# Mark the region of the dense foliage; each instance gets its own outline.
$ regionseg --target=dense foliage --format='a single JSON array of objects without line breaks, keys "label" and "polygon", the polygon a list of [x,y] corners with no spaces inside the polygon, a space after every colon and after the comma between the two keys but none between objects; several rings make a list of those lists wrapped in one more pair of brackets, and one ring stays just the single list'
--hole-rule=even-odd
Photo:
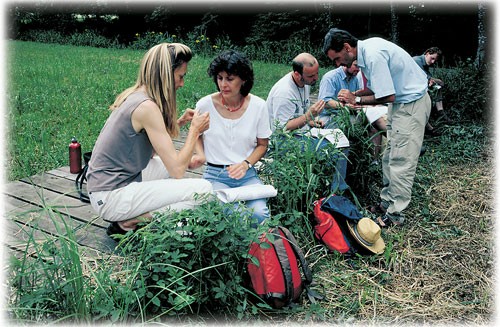
[{"label": "dense foliage", "polygon": [[[415,3],[383,2],[350,3],[323,1],[313,3],[265,2],[240,4],[236,3],[160,3],[124,2],[119,5],[107,2],[63,4],[47,1],[41,2],[13,3],[8,6],[7,31],[10,39],[37,41],[49,41],[45,38],[38,38],[41,31],[56,31],[67,42],[71,35],[88,33],[101,36],[108,40],[109,45],[127,47],[134,43],[137,35],[145,35],[151,32],[176,35],[185,41],[190,34],[199,37],[204,36],[212,41],[212,45],[229,40],[235,46],[245,49],[252,59],[288,63],[295,55],[298,50],[311,52],[317,55],[326,31],[332,27],[347,29],[360,40],[370,36],[380,36],[393,40],[413,55],[418,55],[431,46],[439,46],[443,51],[448,65],[452,65],[456,59],[475,58],[478,41],[478,8],[475,2],[459,2],[451,4],[431,1]],[[460,35],[460,43],[449,37],[450,34]],[[324,65],[327,58],[318,56]],[[490,33],[490,25],[486,23],[486,32]],[[103,46],[97,39],[94,46]]]}]

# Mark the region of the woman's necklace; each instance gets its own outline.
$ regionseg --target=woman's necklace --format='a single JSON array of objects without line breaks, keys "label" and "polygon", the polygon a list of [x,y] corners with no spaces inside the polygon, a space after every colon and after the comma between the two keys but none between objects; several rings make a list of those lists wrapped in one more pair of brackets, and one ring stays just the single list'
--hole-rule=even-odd
[{"label": "woman's necklace", "polygon": [[237,111],[242,108],[243,105],[245,100],[245,97],[243,97],[241,104],[236,108],[232,109],[227,105],[224,103],[224,99],[222,95],[222,93],[220,93],[222,105],[224,106],[224,108],[230,112],[234,112]]}]

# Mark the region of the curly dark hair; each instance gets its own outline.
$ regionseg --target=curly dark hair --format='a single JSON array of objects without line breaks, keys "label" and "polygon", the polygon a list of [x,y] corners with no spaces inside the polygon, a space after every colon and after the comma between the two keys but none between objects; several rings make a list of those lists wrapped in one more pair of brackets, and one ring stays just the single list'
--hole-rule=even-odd
[{"label": "curly dark hair", "polygon": [[207,70],[209,77],[213,78],[217,88],[220,91],[217,81],[217,77],[219,73],[224,72],[230,75],[238,76],[240,78],[245,82],[241,87],[240,92],[242,96],[247,96],[252,88],[254,81],[254,77],[253,66],[250,60],[242,53],[232,50],[224,50],[211,62]]}]

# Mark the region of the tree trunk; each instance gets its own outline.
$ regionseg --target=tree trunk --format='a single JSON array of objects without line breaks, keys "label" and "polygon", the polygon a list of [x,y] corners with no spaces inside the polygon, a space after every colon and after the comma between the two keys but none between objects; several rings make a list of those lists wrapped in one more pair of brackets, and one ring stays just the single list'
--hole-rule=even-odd
[{"label": "tree trunk", "polygon": [[481,67],[484,65],[486,50],[486,44],[487,38],[485,30],[485,19],[486,9],[484,3],[478,3],[478,45],[476,57],[475,62],[476,67]]},{"label": "tree trunk", "polygon": [[399,39],[398,30],[398,16],[396,10],[396,5],[395,3],[391,1],[390,5],[391,17],[391,39],[393,43],[398,44]]}]

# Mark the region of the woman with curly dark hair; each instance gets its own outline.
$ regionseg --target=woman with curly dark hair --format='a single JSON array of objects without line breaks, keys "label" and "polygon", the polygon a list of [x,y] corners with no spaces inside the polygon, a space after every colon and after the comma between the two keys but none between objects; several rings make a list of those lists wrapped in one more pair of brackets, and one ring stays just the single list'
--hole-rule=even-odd
[{"label": "woman with curly dark hair", "polygon": [[[208,74],[215,82],[218,92],[206,96],[198,101],[196,108],[201,113],[210,113],[210,127],[198,141],[196,157],[202,162],[207,161],[207,167],[204,173],[203,177],[211,182],[215,191],[220,189],[231,188],[256,184],[262,184],[253,165],[263,157],[267,151],[268,141],[271,131],[265,100],[250,93],[254,80],[254,76],[252,64],[243,54],[232,50],[226,50],[217,56],[211,63],[208,69]],[[270,215],[267,207],[265,198],[245,201],[246,206],[254,211],[253,216],[260,224]]]}]

